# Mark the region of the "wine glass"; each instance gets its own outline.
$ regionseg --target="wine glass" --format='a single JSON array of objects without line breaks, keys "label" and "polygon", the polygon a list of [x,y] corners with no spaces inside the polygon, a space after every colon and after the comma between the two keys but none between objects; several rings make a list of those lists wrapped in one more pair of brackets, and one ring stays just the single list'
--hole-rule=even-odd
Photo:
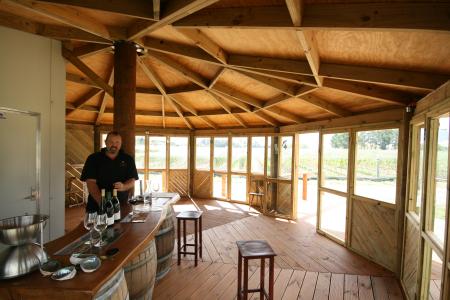
[{"label": "wine glass", "polygon": [[160,186],[159,182],[155,181],[153,181],[151,185],[153,192],[157,193],[159,191],[160,187]]},{"label": "wine glass", "polygon": [[105,213],[102,214],[98,214],[95,220],[94,227],[94,228],[100,235],[100,239],[96,246],[100,248],[101,247],[107,244],[103,241],[102,236],[104,230],[106,229],[107,225],[107,214]]},{"label": "wine glass", "polygon": [[84,226],[89,232],[90,237],[89,242],[89,243],[92,247],[93,243],[92,234],[92,230],[94,227],[97,216],[97,212],[86,212],[85,216],[84,217]]},{"label": "wine glass", "polygon": [[138,201],[136,197],[131,197],[128,199],[128,203],[132,206],[132,212],[131,210],[130,214],[132,217],[135,213],[136,206]]}]

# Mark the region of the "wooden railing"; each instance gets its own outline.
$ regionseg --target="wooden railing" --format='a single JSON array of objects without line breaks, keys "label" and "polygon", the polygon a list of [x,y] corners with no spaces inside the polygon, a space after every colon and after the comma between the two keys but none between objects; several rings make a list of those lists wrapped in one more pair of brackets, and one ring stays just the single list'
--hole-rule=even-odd
[{"label": "wooden railing", "polygon": [[66,189],[65,196],[66,206],[71,207],[81,205],[83,204],[86,197],[84,186],[83,182],[80,180],[81,172],[83,165],[78,165],[66,163],[66,168],[65,166],[66,173],[65,177]]}]

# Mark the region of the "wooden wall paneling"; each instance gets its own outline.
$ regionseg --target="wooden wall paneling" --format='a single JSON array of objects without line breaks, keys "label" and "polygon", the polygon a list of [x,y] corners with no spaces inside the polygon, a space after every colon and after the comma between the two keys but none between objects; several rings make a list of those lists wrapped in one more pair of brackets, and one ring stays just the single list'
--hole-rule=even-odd
[{"label": "wooden wall paneling", "polygon": [[390,270],[395,272],[397,267],[397,230],[395,220],[395,209],[380,205],[375,201],[364,201],[354,197],[351,202],[352,206],[351,229],[351,236],[349,248],[379,264]]},{"label": "wooden wall paneling", "polygon": [[94,142],[93,133],[93,129],[82,129],[66,128],[66,152],[65,159],[66,163],[73,164],[84,164],[87,157],[94,151],[94,147],[93,140]]},{"label": "wooden wall paneling", "polygon": [[193,178],[193,196],[196,198],[204,199],[208,199],[212,197],[212,177],[210,171],[201,171],[195,170]]},{"label": "wooden wall paneling", "polygon": [[292,217],[292,204],[293,198],[292,187],[292,183],[287,181],[277,181],[277,200],[276,198],[277,205],[276,203],[277,212],[284,215],[288,217]]},{"label": "wooden wall paneling", "polygon": [[417,285],[419,258],[420,231],[417,223],[410,218],[406,218],[405,235],[404,251],[403,262],[403,267],[401,280],[406,294],[409,299],[416,299],[417,291],[418,293]]},{"label": "wooden wall paneling", "polygon": [[190,193],[188,193],[189,179],[189,174],[188,170],[180,170],[170,169],[168,173],[169,174],[168,183],[168,192],[175,192],[180,194],[180,196],[186,196]]}]

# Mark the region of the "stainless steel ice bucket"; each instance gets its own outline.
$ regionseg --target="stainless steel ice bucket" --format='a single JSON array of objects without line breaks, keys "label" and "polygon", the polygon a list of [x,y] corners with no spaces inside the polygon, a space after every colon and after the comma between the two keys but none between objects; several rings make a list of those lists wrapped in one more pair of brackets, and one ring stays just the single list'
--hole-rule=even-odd
[{"label": "stainless steel ice bucket", "polygon": [[42,222],[42,229],[45,225],[48,218],[48,215],[24,215],[0,220],[0,242],[4,244],[11,245],[21,245],[29,243],[35,241],[38,236],[40,232],[40,227]]}]

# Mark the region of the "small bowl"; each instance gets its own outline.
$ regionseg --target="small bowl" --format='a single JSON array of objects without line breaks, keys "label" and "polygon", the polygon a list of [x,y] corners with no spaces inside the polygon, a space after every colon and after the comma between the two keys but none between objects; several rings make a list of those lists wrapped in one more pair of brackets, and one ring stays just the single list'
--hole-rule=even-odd
[{"label": "small bowl", "polygon": [[72,279],[75,276],[76,272],[75,266],[69,266],[60,269],[53,273],[51,277],[52,279],[61,281],[66,280]]},{"label": "small bowl", "polygon": [[96,256],[91,256],[81,261],[80,266],[83,271],[87,273],[93,272],[99,269],[101,265],[101,260]]},{"label": "small bowl", "polygon": [[91,254],[79,253],[73,253],[70,257],[70,263],[72,263],[74,265],[80,264],[83,260],[96,255]]},{"label": "small bowl", "polygon": [[43,276],[47,276],[51,275],[55,272],[61,268],[61,266],[59,262],[55,260],[50,260],[45,263],[41,265],[40,266],[40,271]]}]

